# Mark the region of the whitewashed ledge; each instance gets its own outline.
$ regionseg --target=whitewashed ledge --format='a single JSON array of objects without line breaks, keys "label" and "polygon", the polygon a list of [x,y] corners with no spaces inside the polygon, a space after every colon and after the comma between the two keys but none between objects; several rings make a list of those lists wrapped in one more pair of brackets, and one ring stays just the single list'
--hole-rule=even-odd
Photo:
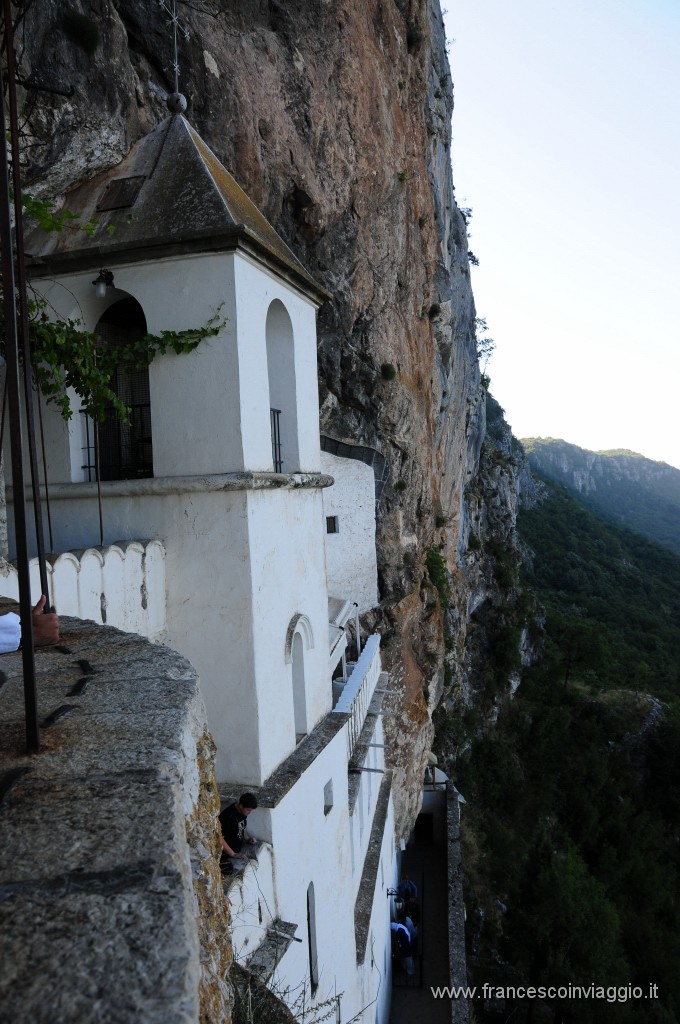
[{"label": "whitewashed ledge", "polygon": [[[36,653],[36,668],[42,753],[26,755],[21,654],[0,656],[0,1017],[15,1024],[183,1024],[230,1019],[230,994],[224,979],[232,954],[223,938],[228,932],[228,916],[218,868],[217,801],[212,770],[213,744],[206,730],[205,713],[194,668],[176,652],[109,627],[66,618],[59,646]],[[222,944],[206,940],[207,920]]]},{"label": "whitewashed ledge", "polygon": [[[103,481],[99,486],[95,483],[51,483],[49,489],[50,498],[54,500],[82,500],[96,498],[100,490],[103,497],[132,497],[223,491],[280,489],[317,489],[333,486],[334,478],[326,474],[315,472],[287,474],[259,471],[250,471],[188,476],[158,477],[113,481]],[[13,486],[6,486],[6,499],[8,506],[13,504]],[[32,501],[32,490],[27,486],[25,490],[26,501]],[[40,485],[43,501],[46,497],[44,485]]]}]

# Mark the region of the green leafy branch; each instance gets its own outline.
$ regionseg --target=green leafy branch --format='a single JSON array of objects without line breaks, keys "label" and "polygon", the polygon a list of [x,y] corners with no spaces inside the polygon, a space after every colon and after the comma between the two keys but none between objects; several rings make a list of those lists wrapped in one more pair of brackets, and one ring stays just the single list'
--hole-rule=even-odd
[{"label": "green leafy branch", "polygon": [[54,201],[47,199],[40,199],[22,191],[21,196],[22,207],[26,216],[36,220],[42,229],[47,232],[63,230],[68,221],[77,220],[77,215],[66,208],[56,213]]},{"label": "green leafy branch", "polygon": [[[81,400],[81,410],[97,421],[104,421],[108,409],[113,409],[122,423],[129,420],[130,408],[121,401],[111,384],[116,370],[131,371],[147,368],[156,356],[171,351],[177,354],[185,354],[194,350],[203,339],[217,335],[225,322],[220,313],[222,305],[203,326],[178,332],[169,330],[161,331],[159,335],[147,334],[140,338],[105,344],[95,333],[84,330],[78,320],[51,320],[47,313],[45,299],[35,294],[28,300],[29,334],[34,382],[48,402],[57,406],[64,420],[70,420],[73,414],[68,389],[72,388]],[[37,221],[45,232],[60,232],[67,228],[79,228],[92,235],[97,226],[97,221],[81,222],[73,212],[67,209],[56,211],[54,202],[22,191],[21,200],[25,215]],[[0,291],[0,356],[5,353],[4,314],[4,297]],[[116,227],[110,223],[107,228],[110,234]]]},{"label": "green leafy branch", "polygon": [[488,326],[485,318],[475,317],[475,336],[478,360],[485,370],[488,362],[496,348],[496,344],[493,338],[488,335]]},{"label": "green leafy branch", "polygon": [[[116,370],[133,371],[148,367],[156,356],[171,351],[177,354],[185,354],[194,350],[203,339],[217,335],[225,322],[220,314],[221,306],[203,326],[180,331],[163,330],[159,335],[147,334],[136,340],[105,344],[95,333],[84,330],[77,320],[50,320],[45,310],[45,301],[38,296],[29,301],[29,333],[35,382],[48,403],[55,404],[66,422],[72,417],[73,411],[67,389],[72,388],[80,398],[82,411],[100,423],[112,407],[121,421],[128,422],[130,410],[120,399],[112,388],[112,379]],[[0,301],[0,317],[4,326],[4,305]],[[0,342],[0,354],[4,354],[4,330]]]},{"label": "green leafy branch", "polygon": [[[92,236],[100,223],[96,220],[80,221],[75,213],[66,208],[57,211],[54,202],[49,199],[40,199],[28,193],[22,192],[21,197],[22,208],[26,217],[35,220],[45,232],[62,231],[66,228],[79,229]],[[104,229],[111,235],[116,232],[116,224],[109,222]]]}]

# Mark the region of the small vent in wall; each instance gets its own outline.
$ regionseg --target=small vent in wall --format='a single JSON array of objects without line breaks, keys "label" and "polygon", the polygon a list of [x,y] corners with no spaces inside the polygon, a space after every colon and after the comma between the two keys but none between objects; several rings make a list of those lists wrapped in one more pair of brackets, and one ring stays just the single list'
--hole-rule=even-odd
[{"label": "small vent in wall", "polygon": [[128,208],[134,204],[140,192],[142,185],[146,179],[146,175],[140,175],[117,179],[108,183],[97,203],[97,210],[101,211]]},{"label": "small vent in wall", "polygon": [[331,778],[324,786],[324,815],[328,815],[333,807],[333,783]]}]

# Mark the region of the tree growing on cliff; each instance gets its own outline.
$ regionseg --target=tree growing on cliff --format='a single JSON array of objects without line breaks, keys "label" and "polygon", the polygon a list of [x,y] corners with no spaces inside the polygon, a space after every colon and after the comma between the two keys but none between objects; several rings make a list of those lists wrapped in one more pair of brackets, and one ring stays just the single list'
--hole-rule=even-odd
[{"label": "tree growing on cliff", "polygon": [[485,372],[489,361],[496,347],[495,340],[488,335],[488,326],[485,318],[477,317],[475,320],[475,334],[477,357],[483,372]]},{"label": "tree growing on cliff", "polygon": [[554,614],[549,624],[550,636],[558,651],[562,667],[562,689],[566,688],[574,670],[578,668],[592,672],[595,676],[599,676],[605,667],[608,646],[604,627],[598,622],[581,618],[574,619]]}]

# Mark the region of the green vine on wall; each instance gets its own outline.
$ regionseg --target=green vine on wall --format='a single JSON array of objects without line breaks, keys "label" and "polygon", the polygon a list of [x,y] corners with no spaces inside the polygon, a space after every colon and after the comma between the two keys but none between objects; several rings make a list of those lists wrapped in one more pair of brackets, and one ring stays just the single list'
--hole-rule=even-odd
[{"label": "green vine on wall", "polygon": [[[51,319],[46,312],[46,301],[35,293],[28,301],[29,335],[34,382],[49,403],[55,404],[66,422],[74,415],[67,389],[72,388],[79,397],[81,410],[97,421],[103,421],[108,410],[113,409],[121,421],[128,422],[130,411],[111,386],[115,370],[131,371],[147,368],[156,356],[171,351],[177,354],[185,354],[194,350],[202,340],[217,335],[226,321],[220,316],[221,305],[203,326],[180,331],[165,330],[156,335],[147,333],[141,338],[106,344],[93,332],[86,331],[78,320]],[[97,226],[92,221],[82,225],[72,212],[66,209],[56,212],[52,201],[22,193],[22,205],[25,215],[36,220],[45,232],[63,231],[66,227],[77,227],[89,233]],[[5,343],[4,326],[4,297],[0,294],[0,355],[4,356]]]},{"label": "green vine on wall", "polygon": [[[190,353],[203,339],[217,335],[225,322],[220,315],[221,305],[204,326],[181,331],[163,330],[158,335],[146,334],[138,339],[104,345],[97,334],[82,329],[82,325],[76,320],[50,320],[45,310],[45,300],[34,296],[29,302],[29,334],[34,381],[48,402],[57,406],[64,420],[72,419],[73,411],[67,389],[72,388],[80,398],[82,411],[100,423],[105,417],[107,409],[113,408],[121,421],[127,422],[130,410],[120,399],[111,386],[115,370],[133,371],[148,367],[156,356],[171,351],[177,354]],[[0,341],[0,354],[4,356],[5,343],[4,328],[4,303],[0,298],[0,322],[2,326]]]},{"label": "green vine on wall", "polygon": [[29,328],[34,378],[40,391],[49,403],[56,404],[64,420],[69,420],[73,413],[67,389],[72,387],[80,398],[82,412],[101,422],[105,417],[107,409],[113,408],[122,421],[128,421],[130,411],[113,390],[111,382],[115,370],[132,371],[148,367],[156,356],[171,351],[177,354],[190,353],[204,339],[218,334],[225,322],[220,315],[221,305],[204,326],[181,331],[163,330],[158,335],[146,334],[138,339],[104,345],[97,334],[83,330],[77,320],[50,320],[46,313],[44,300],[34,297],[29,304],[30,319]]}]

